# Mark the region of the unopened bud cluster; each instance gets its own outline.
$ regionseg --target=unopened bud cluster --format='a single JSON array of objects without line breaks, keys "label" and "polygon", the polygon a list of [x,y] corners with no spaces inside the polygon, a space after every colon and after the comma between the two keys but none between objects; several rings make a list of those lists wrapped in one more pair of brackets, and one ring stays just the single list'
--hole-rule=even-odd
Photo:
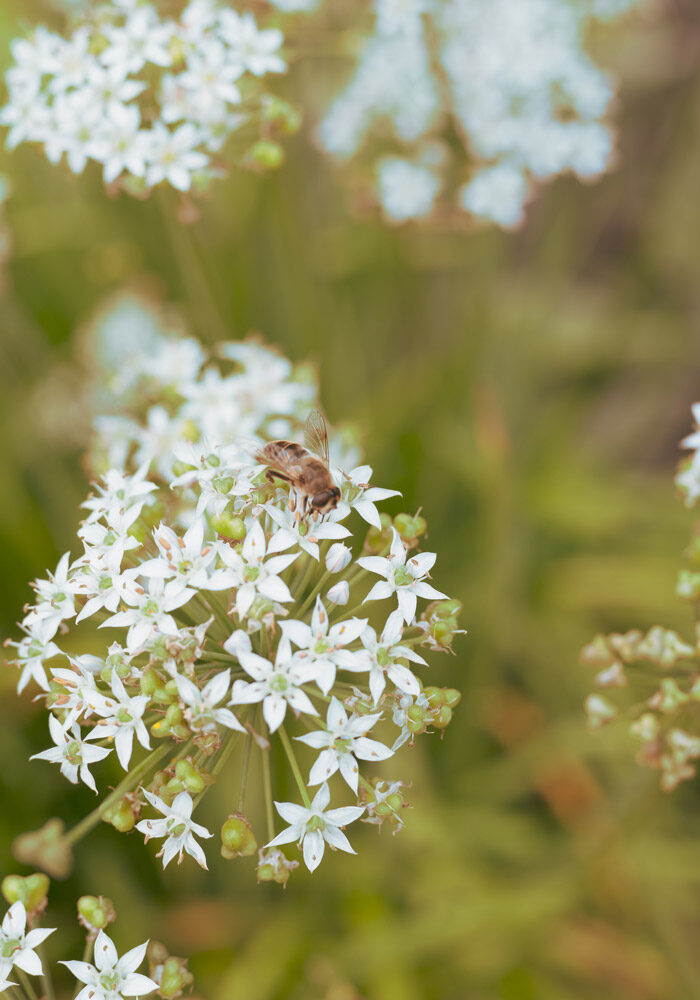
[{"label": "unopened bud cluster", "polygon": [[[100,820],[159,841],[164,866],[187,852],[206,868],[203,843],[214,835],[194,819],[195,806],[216,782],[231,804],[221,822],[219,851],[226,858],[257,857],[258,879],[284,884],[297,864],[279,848],[297,843],[309,870],[319,865],[326,847],[353,852],[343,828],[359,818],[400,828],[402,783],[364,775],[425,732],[442,733],[452,718],[460,693],[421,679],[429,668],[423,653],[451,650],[461,606],[429,582],[436,555],[419,549],[428,526],[422,513],[380,514],[377,506],[398,492],[371,485],[372,471],[339,434],[330,434],[330,456],[316,455],[339,497],[322,515],[307,508],[302,483],[275,476],[261,451],[269,440],[304,441],[304,423],[318,391],[305,366],[296,367],[256,340],[219,346],[223,366],[206,362],[202,349],[189,340],[162,343],[162,365],[132,387],[130,412],[100,417],[92,458],[98,476],[78,532],[81,550],[64,555],[54,573],[34,584],[35,598],[21,625],[25,637],[15,643],[20,692],[30,685],[46,703],[52,747],[34,756],[57,764],[65,777],[98,790],[91,768],[114,756],[125,775],[117,784],[105,774],[99,784],[117,786],[73,833],[54,825],[20,838],[17,849],[24,859],[62,872],[70,843]],[[300,802],[280,801],[280,759],[285,760]],[[253,795],[248,778],[251,757],[261,788]],[[276,742],[274,773],[269,757]]]},{"label": "unopened bud cluster", "polygon": [[[638,764],[660,770],[662,789],[669,791],[697,774],[695,761],[700,757],[700,626],[692,624],[685,639],[673,630],[657,625],[645,632],[638,630],[596,636],[581,652],[581,663],[595,672],[596,692],[589,695],[585,705],[590,728],[598,730],[612,723],[625,724],[638,749],[636,756]],[[689,565],[679,573],[676,595],[690,606],[694,624],[700,616],[700,525],[696,525],[686,553]],[[696,449],[692,457],[683,461],[676,477],[676,483],[688,506],[692,506],[700,495],[700,431],[696,430],[681,443],[686,447]],[[700,403],[692,407],[696,425],[700,419]]]}]

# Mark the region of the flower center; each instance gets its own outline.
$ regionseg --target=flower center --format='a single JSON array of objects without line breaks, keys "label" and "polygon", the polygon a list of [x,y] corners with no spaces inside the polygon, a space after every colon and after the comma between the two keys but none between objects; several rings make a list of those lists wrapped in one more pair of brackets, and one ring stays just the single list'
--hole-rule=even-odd
[{"label": "flower center", "polygon": [[321,638],[315,644],[314,651],[318,654],[322,654],[326,652],[329,648],[329,646],[325,639]]},{"label": "flower center", "polygon": [[244,574],[246,582],[253,582],[257,580],[260,574],[260,568],[256,566],[247,566]]},{"label": "flower center", "polygon": [[8,958],[20,947],[20,940],[8,938],[2,941],[0,945],[0,957],[4,958]]},{"label": "flower center", "polygon": [[384,647],[380,647],[377,651],[376,655],[376,659],[377,663],[380,667],[387,667],[391,661],[388,650]]},{"label": "flower center", "polygon": [[286,691],[289,685],[288,679],[283,674],[277,674],[272,677],[269,683],[270,690],[275,692],[282,693]]},{"label": "flower center", "polygon": [[323,817],[319,815],[313,815],[307,822],[306,827],[306,831],[310,833],[321,831],[325,828],[325,821]]},{"label": "flower center", "polygon": [[408,586],[413,583],[414,578],[405,567],[401,566],[396,569],[394,573],[394,580],[397,586],[400,587]]}]

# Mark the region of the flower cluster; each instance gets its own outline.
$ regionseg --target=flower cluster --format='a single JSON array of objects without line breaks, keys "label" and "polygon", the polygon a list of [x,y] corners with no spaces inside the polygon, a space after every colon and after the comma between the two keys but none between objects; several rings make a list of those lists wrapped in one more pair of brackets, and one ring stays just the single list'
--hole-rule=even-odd
[{"label": "flower cluster", "polygon": [[[76,1000],[118,1000],[155,994],[165,1000],[176,998],[193,982],[184,959],[170,956],[162,944],[146,942],[130,950],[120,957],[111,938],[106,934],[104,928],[116,918],[112,902],[104,897],[84,896],[78,900],[78,920],[88,933],[83,960],[61,961],[77,982]],[[37,873],[26,877],[15,875],[7,876],[2,883],[2,894],[11,905],[0,924],[0,992],[17,987],[15,994],[27,1000],[37,996],[27,976],[42,976],[45,997],[54,995],[51,972],[44,964],[40,955],[41,945],[56,929],[38,927],[48,902],[49,878],[45,875]],[[137,972],[148,955],[149,976]],[[11,975],[20,980],[19,984],[7,977]]]},{"label": "flower cluster", "polygon": [[[695,528],[686,553],[690,565],[679,573],[676,595],[692,606],[696,625],[687,640],[674,631],[657,625],[644,633],[636,629],[623,634],[599,635],[582,650],[581,663],[596,670],[595,681],[598,691],[589,695],[585,703],[590,727],[597,730],[616,720],[626,719],[632,738],[640,745],[637,758],[639,764],[661,770],[661,787],[668,792],[697,773],[694,761],[700,758],[700,624],[700,523]],[[693,506],[700,494],[700,431],[696,425],[696,430],[682,441],[683,446],[695,449],[693,456],[682,461],[675,482],[689,507]],[[695,404],[692,410],[697,426],[700,422],[700,404]]]},{"label": "flower cluster", "polygon": [[142,194],[164,182],[181,191],[201,189],[222,170],[217,158],[233,133],[239,141],[238,159],[252,166],[269,167],[281,162],[282,151],[275,137],[298,127],[297,114],[289,105],[264,91],[262,80],[269,73],[283,73],[287,66],[279,51],[284,37],[278,28],[260,29],[250,11],[241,14],[216,0],[191,0],[176,20],[160,15],[157,4],[146,0],[114,0],[88,11],[68,39],[39,26],[30,37],[12,42],[13,64],[6,75],[10,99],[0,113],[0,122],[9,128],[7,143],[12,148],[25,141],[41,143],[47,156],[54,164],[64,159],[72,172],[81,174],[90,160],[101,164],[105,184],[117,184],[134,194]]},{"label": "flower cluster", "polygon": [[369,147],[377,196],[388,221],[398,223],[436,213],[442,191],[444,206],[508,227],[517,226],[536,183],[568,170],[583,178],[595,177],[606,169],[612,152],[612,134],[605,120],[613,95],[611,80],[586,54],[584,40],[589,22],[615,17],[641,0],[563,2],[559,0],[374,0],[375,30],[362,49],[354,76],[327,113],[319,133],[324,149],[344,160],[355,156],[365,147]]},{"label": "flower cluster", "polygon": [[[320,494],[335,499],[319,514],[300,467],[270,465],[263,450],[269,440],[297,442],[317,391],[308,369],[293,364],[255,340],[221,345],[217,352],[226,368],[206,363],[202,348],[190,339],[163,338],[151,365],[131,385],[133,412],[100,417],[93,457],[97,478],[79,531],[80,553],[64,555],[53,573],[34,584],[35,599],[21,624],[25,636],[15,643],[20,692],[31,684],[49,708],[50,748],[34,756],[58,764],[66,779],[97,787],[91,768],[114,754],[126,777],[80,827],[81,834],[101,819],[161,842],[163,866],[187,853],[206,868],[203,845],[213,834],[193,817],[197,803],[216,780],[232,785],[238,768],[237,810],[224,821],[220,840],[224,857],[257,852],[255,829],[263,816],[267,831],[257,864],[259,878],[285,882],[296,863],[279,848],[296,841],[310,870],[320,863],[325,847],[352,851],[342,828],[360,818],[397,827],[402,785],[362,773],[429,729],[444,730],[460,695],[455,690],[423,685],[417,674],[428,667],[420,650],[448,650],[457,631],[457,604],[429,582],[436,554],[417,550],[428,525],[420,514],[390,517],[376,506],[398,492],[371,485],[372,471],[338,433],[330,436],[330,459],[290,445],[324,480]],[[262,800],[245,813],[251,750],[261,752]],[[273,799],[273,787],[288,787],[276,753],[274,775],[269,760],[274,743],[285,758],[301,802]],[[287,825],[278,830],[273,808]],[[331,796],[351,800],[331,805]]]}]

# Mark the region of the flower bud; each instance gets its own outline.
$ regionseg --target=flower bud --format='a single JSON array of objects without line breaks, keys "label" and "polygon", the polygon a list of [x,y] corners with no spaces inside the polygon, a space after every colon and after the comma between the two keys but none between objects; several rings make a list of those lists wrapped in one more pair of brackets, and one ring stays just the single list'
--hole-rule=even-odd
[{"label": "flower bud", "polygon": [[431,723],[435,728],[444,729],[448,726],[452,719],[453,715],[452,709],[445,705],[442,705],[431,719]]},{"label": "flower bud", "polygon": [[112,901],[106,897],[86,895],[81,897],[77,902],[78,920],[91,934],[95,934],[117,918]]},{"label": "flower bud", "polygon": [[649,705],[654,708],[668,714],[675,712],[677,708],[686,703],[689,699],[688,695],[680,689],[676,681],[670,678],[664,678],[661,682],[659,691],[649,699]]},{"label": "flower bud", "polygon": [[416,544],[418,539],[427,529],[427,523],[424,518],[419,515],[413,516],[406,513],[399,513],[394,519],[393,523],[396,530],[404,542]]},{"label": "flower bud", "polygon": [[383,512],[380,515],[381,530],[374,527],[370,528],[365,538],[364,547],[365,552],[369,554],[379,554],[383,552],[390,546],[392,539],[392,518],[387,514]]},{"label": "flower bud", "polygon": [[285,156],[284,150],[278,143],[268,139],[260,139],[250,147],[246,155],[245,160],[246,164],[253,169],[264,170],[271,170],[279,168],[284,162]]},{"label": "flower bud", "polygon": [[221,833],[222,846],[221,853],[224,858],[229,859],[238,856],[250,856],[256,853],[258,846],[250,824],[245,816],[239,813],[228,817],[222,826]]},{"label": "flower bud", "polygon": [[35,873],[29,876],[9,875],[3,879],[1,887],[3,896],[10,905],[20,900],[29,914],[45,908],[50,884],[48,876],[42,873]]},{"label": "flower bud", "polygon": [[606,639],[603,635],[598,635],[582,649],[579,658],[582,665],[600,669],[608,667],[615,661],[616,657],[610,649]]},{"label": "flower bud", "polygon": [[102,814],[103,821],[111,824],[114,828],[120,832],[127,832],[134,827],[136,820],[132,803],[129,797],[125,796]]},{"label": "flower bud", "polygon": [[71,845],[64,839],[65,825],[60,818],[52,818],[39,829],[22,834],[15,839],[12,846],[14,856],[21,863],[39,867],[52,877],[59,879],[66,878],[70,872],[73,864]]},{"label": "flower bud", "polygon": [[160,984],[158,994],[165,1000],[172,1000],[182,994],[184,990],[192,984],[193,980],[192,973],[188,970],[185,959],[169,956],[162,964],[159,978]]},{"label": "flower bud", "polygon": [[343,606],[347,604],[349,600],[349,584],[347,580],[341,580],[330,588],[326,595],[329,602],[337,606]]},{"label": "flower bud", "polygon": [[241,541],[246,535],[245,524],[242,518],[224,513],[211,517],[211,524],[215,531],[221,536],[227,539],[235,541]]},{"label": "flower bud", "polygon": [[350,548],[342,543],[336,542],[330,546],[326,556],[325,563],[327,570],[331,573],[338,573],[343,571],[349,564],[352,557],[352,553]]},{"label": "flower bud", "polygon": [[278,129],[280,133],[288,135],[296,133],[301,126],[301,115],[297,108],[279,97],[269,94],[264,94],[261,103],[262,121]]},{"label": "flower bud", "polygon": [[273,881],[285,887],[292,871],[299,866],[299,862],[288,859],[279,849],[274,848],[270,849],[261,849],[258,853],[257,878],[259,883]]},{"label": "flower bud", "polygon": [[587,715],[589,727],[594,730],[598,730],[615,719],[618,713],[617,708],[606,699],[598,695],[589,695],[585,702],[585,710]]},{"label": "flower bud", "polygon": [[695,602],[700,600],[700,572],[693,572],[686,570],[682,570],[679,574],[676,587],[676,593],[679,598]]},{"label": "flower bud", "polygon": [[204,775],[197,770],[190,761],[186,759],[182,759],[177,762],[175,769],[175,778],[182,784],[183,788],[192,795],[196,795],[202,792],[207,783]]}]

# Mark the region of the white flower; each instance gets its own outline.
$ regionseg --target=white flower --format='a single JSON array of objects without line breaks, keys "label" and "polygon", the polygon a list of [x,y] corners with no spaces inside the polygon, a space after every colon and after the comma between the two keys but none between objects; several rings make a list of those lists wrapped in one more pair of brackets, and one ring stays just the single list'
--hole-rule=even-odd
[{"label": "white flower", "polygon": [[185,586],[194,590],[208,590],[217,591],[231,586],[228,572],[214,569],[217,556],[217,549],[211,544],[204,544],[205,524],[203,518],[197,517],[181,538],[169,526],[161,523],[153,534],[161,556],[141,563],[139,569],[140,575],[162,579],[175,579]]},{"label": "white flower", "polygon": [[89,770],[89,765],[104,758],[110,753],[109,749],[90,745],[83,740],[79,726],[75,722],[69,731],[63,728],[59,721],[54,715],[49,715],[49,729],[55,746],[45,751],[33,755],[30,759],[44,760],[60,764],[61,773],[73,784],[77,784],[79,777],[88,787],[97,792],[95,782]]},{"label": "white flower", "polygon": [[316,785],[327,780],[339,769],[346,783],[357,793],[359,778],[359,771],[356,758],[371,761],[384,760],[391,756],[393,751],[380,742],[366,737],[366,733],[374,726],[381,717],[382,713],[348,717],[346,710],[337,698],[332,697],[327,714],[327,729],[314,731],[295,739],[321,751],[309,774],[309,785]]},{"label": "white flower", "polygon": [[377,168],[378,186],[378,193],[385,214],[390,221],[398,223],[428,215],[432,211],[436,195],[440,187],[440,180],[432,169],[398,157],[387,157],[380,161]]},{"label": "white flower", "polygon": [[42,963],[35,950],[55,929],[31,929],[27,931],[27,917],[24,904],[20,901],[15,901],[7,911],[0,926],[0,982],[5,981],[5,985],[14,985],[7,983],[7,977],[14,965],[25,973],[35,976],[43,974]]},{"label": "white flower", "polygon": [[485,168],[477,172],[468,184],[461,189],[460,200],[462,207],[476,216],[492,220],[505,228],[516,227],[523,219],[524,206],[530,190],[530,185],[522,168],[515,163],[503,162],[491,167]]},{"label": "white flower", "polygon": [[95,138],[86,146],[88,154],[103,164],[104,181],[109,184],[116,180],[123,171],[142,178],[146,172],[147,159],[149,155],[149,133],[141,128],[141,115],[137,106],[114,103],[110,108],[108,114],[103,122],[96,130]]},{"label": "white flower", "polygon": [[309,673],[324,694],[328,693],[335,683],[336,668],[357,669],[358,660],[363,660],[362,652],[354,652],[344,648],[359,638],[367,623],[367,619],[350,619],[330,626],[327,613],[319,595],[316,599],[310,625],[298,620],[286,620],[281,623],[283,634],[299,648],[296,657],[309,667]]},{"label": "white flower", "polygon": [[173,33],[173,26],[168,23],[160,24],[155,10],[151,5],[135,8],[129,15],[125,24],[119,27],[105,27],[105,35],[110,44],[104,49],[100,58],[105,65],[119,67],[124,74],[138,72],[149,62],[161,67],[167,67],[173,62],[169,46]]},{"label": "white flower", "polygon": [[350,536],[349,530],[338,524],[328,520],[310,526],[307,521],[298,521],[294,513],[287,508],[281,509],[271,504],[265,504],[264,508],[278,527],[268,544],[268,553],[284,551],[295,544],[318,562],[319,554],[318,542],[327,539],[340,539]]},{"label": "white flower", "polygon": [[95,690],[87,692],[86,699],[88,704],[101,718],[87,738],[91,739],[114,738],[114,744],[119,761],[124,770],[128,770],[133,748],[134,734],[143,748],[150,749],[150,743],[148,733],[142,718],[150,700],[146,695],[129,696],[117,672],[113,669],[110,684],[113,697],[106,697]]},{"label": "white flower", "polygon": [[331,545],[327,552],[325,561],[326,569],[331,573],[336,573],[341,572],[350,564],[352,557],[352,552],[349,547],[338,542]]},{"label": "white flower", "polygon": [[212,834],[203,826],[192,821],[193,800],[187,791],[179,792],[170,807],[156,795],[144,789],[143,792],[149,803],[159,812],[163,814],[164,819],[142,820],[137,824],[136,829],[143,833],[147,843],[150,838],[166,838],[160,852],[156,856],[162,857],[164,869],[174,857],[178,854],[178,864],[182,862],[183,851],[193,857],[201,867],[207,869],[206,858],[203,850],[194,837],[210,838]]},{"label": "white flower", "polygon": [[[414,696],[420,695],[420,686],[414,675],[400,660],[407,660],[426,666],[426,661],[409,646],[401,645],[402,627],[400,617],[394,614],[389,617],[379,640],[374,629],[368,625],[361,635],[361,640],[369,660],[369,689],[376,705],[385,689],[387,677],[401,692]],[[354,669],[367,669],[366,666]]]},{"label": "white flower", "polygon": [[[286,638],[280,638],[274,667],[270,660],[241,648],[240,644],[235,645],[236,655],[245,671],[255,680],[251,683],[240,680],[234,681],[230,702],[233,705],[263,702],[263,715],[271,733],[277,730],[284,720],[288,704],[295,713],[317,714],[316,709],[300,686],[314,677],[315,668],[292,656],[290,644]],[[230,639],[223,648],[229,648]]]},{"label": "white flower", "polygon": [[94,947],[94,965],[83,961],[66,961],[62,962],[79,982],[85,984],[74,1000],[119,1000],[119,998],[142,997],[158,989],[158,984],[148,977],[135,972],[145,959],[148,942],[131,949],[120,958],[111,939],[104,931],[100,930],[97,936]]},{"label": "white flower", "polygon": [[266,540],[262,527],[256,519],[249,526],[239,551],[225,545],[218,549],[221,558],[228,570],[229,585],[236,588],[235,607],[240,619],[244,619],[258,595],[269,600],[280,603],[288,603],[294,600],[286,584],[280,579],[279,574],[296,560],[298,553],[266,557]]},{"label": "white flower", "polygon": [[201,141],[201,135],[194,125],[186,122],[171,133],[161,122],[156,122],[148,137],[146,182],[150,186],[154,186],[166,180],[174,187],[182,191],[188,191],[191,186],[193,174],[205,168],[209,162],[208,155],[196,149]]},{"label": "white flower", "polygon": [[22,670],[18,682],[17,689],[20,695],[31,678],[45,691],[48,691],[49,685],[44,666],[45,661],[63,653],[53,640],[56,630],[56,625],[49,619],[33,619],[25,620],[22,626],[28,633],[21,641],[7,643],[15,646],[17,651],[14,661]]},{"label": "white flower", "polygon": [[377,502],[384,500],[393,496],[401,496],[399,491],[369,485],[369,481],[372,475],[372,468],[366,464],[355,468],[349,473],[342,473],[338,469],[335,478],[342,491],[342,497],[337,506],[334,519],[343,520],[354,509],[365,521],[377,529],[381,529],[380,516],[376,506]]},{"label": "white flower", "polygon": [[349,582],[346,580],[341,580],[329,588],[326,596],[328,601],[332,604],[338,606],[346,606],[349,600]]},{"label": "white flower", "polygon": [[233,713],[225,708],[215,708],[227,694],[230,682],[230,668],[215,674],[201,689],[189,679],[180,674],[174,676],[180,700],[185,707],[185,716],[192,731],[212,730],[218,724],[230,729],[245,732],[244,728]]},{"label": "white flower", "polygon": [[101,623],[99,628],[129,626],[126,641],[127,649],[132,652],[139,648],[155,633],[159,633],[172,636],[178,636],[178,626],[172,615],[173,611],[181,607],[191,599],[195,591],[186,587],[177,579],[166,581],[152,576],[148,583],[148,590],[138,586],[133,587],[125,599],[132,609],[115,613]]},{"label": "white flower", "polygon": [[266,846],[271,847],[296,842],[303,847],[304,861],[310,871],[315,871],[323,858],[326,842],[332,848],[351,853],[355,853],[341,828],[359,818],[364,811],[364,807],[352,806],[326,810],[331,798],[328,785],[324,783],[317,792],[309,808],[288,802],[275,802],[276,810],[290,826],[271,840]]},{"label": "white flower", "polygon": [[93,521],[116,514],[122,513],[127,509],[136,510],[138,516],[151,493],[157,489],[157,485],[146,478],[148,473],[148,464],[144,463],[132,475],[122,469],[114,468],[108,469],[96,485],[96,494],[91,496],[81,505],[90,512],[87,521]]},{"label": "white flower", "polygon": [[262,76],[269,72],[284,72],[287,63],[276,53],[283,41],[283,34],[277,29],[258,30],[253,14],[247,13],[240,15],[228,8],[221,11],[220,26],[221,35],[230,48],[232,59],[237,61],[242,72],[247,70],[256,76]]},{"label": "white flower", "polygon": [[363,601],[386,599],[396,593],[399,609],[404,621],[408,624],[412,622],[415,616],[418,597],[434,599],[445,599],[446,595],[438,591],[424,580],[437,559],[435,553],[419,553],[407,559],[407,552],[396,530],[392,528],[392,541],[389,556],[385,558],[374,556],[362,557],[357,560],[358,564],[369,571],[385,577],[385,581],[376,583]]}]

